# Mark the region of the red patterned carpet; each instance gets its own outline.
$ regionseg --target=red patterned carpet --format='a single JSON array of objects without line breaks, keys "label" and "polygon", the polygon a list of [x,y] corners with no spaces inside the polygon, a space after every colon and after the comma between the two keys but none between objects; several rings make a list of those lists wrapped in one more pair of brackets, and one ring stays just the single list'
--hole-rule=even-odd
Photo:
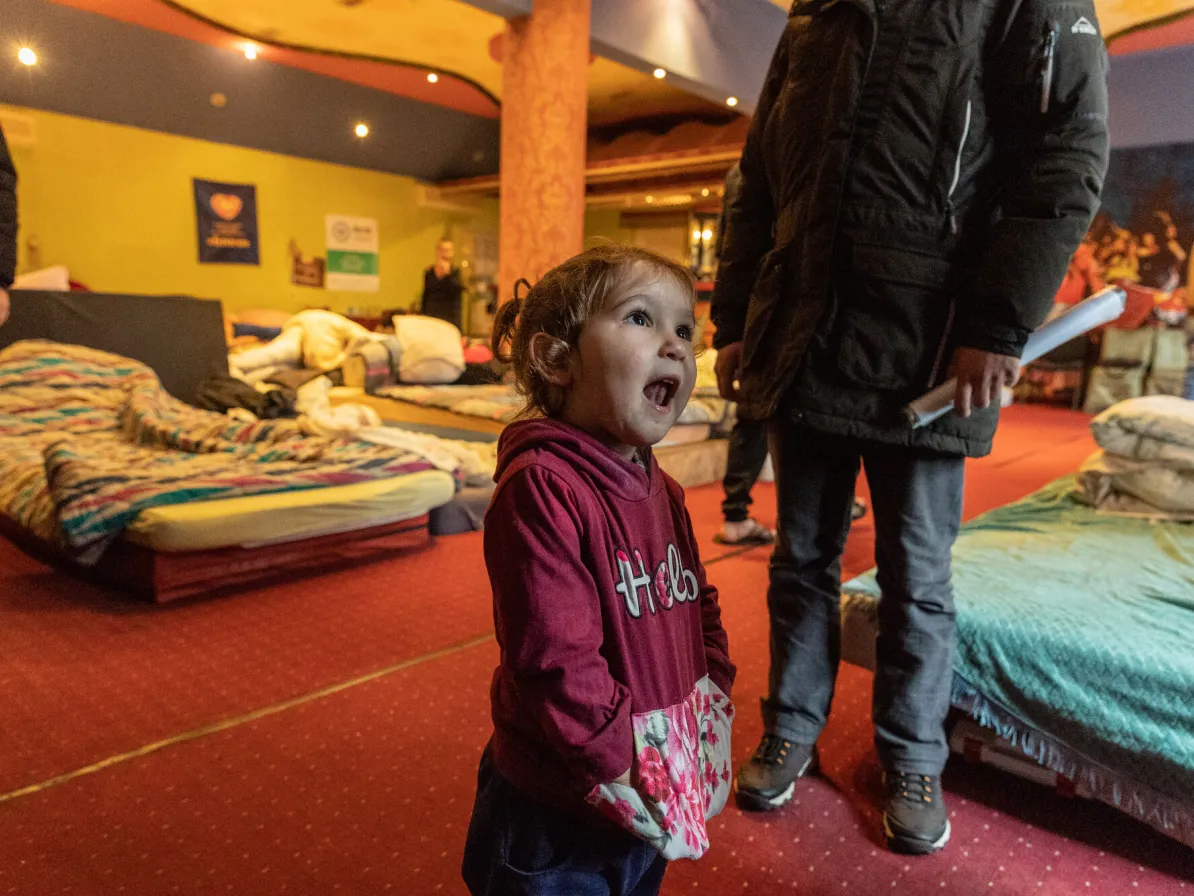
[{"label": "red patterned carpet", "polygon": [[[3,543],[0,549],[0,894],[192,894],[463,893],[457,872],[479,750],[488,736],[487,683],[496,656],[477,536],[445,538],[422,555],[232,597],[165,608],[133,604],[50,571]],[[1194,853],[1104,807],[1073,800],[996,772],[960,765],[946,772],[956,837],[943,854],[919,861],[892,856],[880,848],[877,827],[879,776],[869,732],[870,675],[845,665],[823,747],[825,774],[806,783],[793,806],[764,818],[728,809],[713,825],[713,851],[703,860],[671,867],[664,893],[1175,894],[1194,889]],[[719,522],[720,488],[690,491],[690,505],[715,582],[720,583],[732,650],[740,667],[736,754],[748,755],[761,730],[753,702],[763,689],[766,669],[765,550],[735,555],[708,542]],[[1007,502],[1072,469],[1092,449],[1082,417],[1058,411],[1017,407],[1008,417],[993,457],[972,466],[966,491],[968,516]],[[851,536],[845,567],[852,574],[870,565],[871,529],[863,520]],[[20,795],[20,789],[78,770],[86,772]],[[755,496],[761,519],[774,491],[762,485]]]}]

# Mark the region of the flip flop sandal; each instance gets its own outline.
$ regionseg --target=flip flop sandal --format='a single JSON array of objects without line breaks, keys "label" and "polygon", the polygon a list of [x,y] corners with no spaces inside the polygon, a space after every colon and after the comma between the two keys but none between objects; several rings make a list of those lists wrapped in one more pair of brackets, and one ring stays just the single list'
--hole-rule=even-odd
[{"label": "flip flop sandal", "polygon": [[729,540],[720,532],[714,535],[713,541],[718,544],[729,546],[760,546],[769,545],[774,542],[774,534],[753,519],[749,521],[753,524],[744,536],[736,540]]}]

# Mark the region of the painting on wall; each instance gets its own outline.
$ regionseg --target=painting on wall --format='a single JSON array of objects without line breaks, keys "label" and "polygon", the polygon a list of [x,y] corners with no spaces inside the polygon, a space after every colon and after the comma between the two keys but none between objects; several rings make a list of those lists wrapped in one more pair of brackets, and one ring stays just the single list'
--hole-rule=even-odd
[{"label": "painting on wall", "polygon": [[1102,206],[1089,236],[1108,280],[1128,279],[1149,287],[1169,292],[1189,284],[1194,243],[1194,142],[1112,150],[1102,198]]}]

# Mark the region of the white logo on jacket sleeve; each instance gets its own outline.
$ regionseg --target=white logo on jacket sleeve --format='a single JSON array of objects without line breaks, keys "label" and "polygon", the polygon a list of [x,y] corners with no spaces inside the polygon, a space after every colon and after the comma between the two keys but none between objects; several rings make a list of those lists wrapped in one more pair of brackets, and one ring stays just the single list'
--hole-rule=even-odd
[{"label": "white logo on jacket sleeve", "polygon": [[1087,35],[1098,36],[1099,33],[1097,28],[1090,20],[1083,16],[1078,19],[1073,25],[1071,29],[1071,34],[1083,34]]},{"label": "white logo on jacket sleeve", "polygon": [[614,553],[619,581],[614,590],[624,598],[627,610],[631,617],[636,619],[642,617],[643,601],[640,597],[640,590],[645,597],[647,608],[652,614],[656,613],[656,597],[660,608],[670,610],[674,605],[697,600],[699,596],[697,577],[692,571],[684,567],[679,551],[674,544],[669,544],[666,559],[657,566],[653,575],[648,573],[640,551],[635,548],[633,552],[634,564],[625,550],[619,549]]}]

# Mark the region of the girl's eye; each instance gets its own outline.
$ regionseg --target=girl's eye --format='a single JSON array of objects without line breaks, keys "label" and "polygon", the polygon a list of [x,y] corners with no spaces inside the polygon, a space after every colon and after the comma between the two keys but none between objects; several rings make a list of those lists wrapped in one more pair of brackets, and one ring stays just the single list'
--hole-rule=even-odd
[{"label": "girl's eye", "polygon": [[637,326],[649,326],[649,319],[645,313],[641,311],[634,311],[629,314],[626,319],[629,322]]},{"label": "girl's eye", "polygon": [[682,339],[691,343],[693,336],[693,329],[687,326],[681,326],[677,328],[677,335]]}]

